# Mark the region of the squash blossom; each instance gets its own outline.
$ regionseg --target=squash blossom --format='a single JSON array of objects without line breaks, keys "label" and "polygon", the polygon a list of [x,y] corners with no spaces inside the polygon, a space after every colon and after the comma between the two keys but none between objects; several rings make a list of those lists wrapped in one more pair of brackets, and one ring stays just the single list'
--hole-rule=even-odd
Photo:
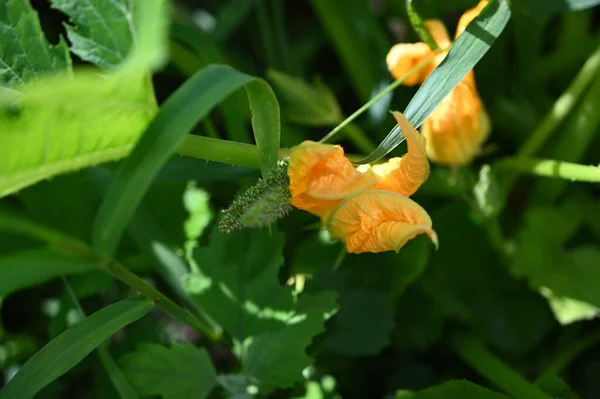
[{"label": "squash blossom", "polygon": [[397,251],[409,240],[420,234],[427,234],[437,247],[437,236],[432,227],[432,222],[427,212],[415,202],[409,198],[429,176],[429,165],[426,155],[426,139],[415,130],[401,113],[395,111],[394,116],[407,137],[408,153],[401,158],[393,158],[383,164],[372,166],[364,165],[355,169],[340,146],[306,141],[290,150],[288,172],[290,182],[291,202],[294,206],[319,216],[324,225],[334,237],[344,242],[349,253],[380,252],[392,250]]},{"label": "squash blossom", "polygon": [[[447,165],[464,165],[469,163],[480,151],[491,130],[490,121],[476,90],[474,74],[472,69],[440,104],[423,124],[420,131],[427,140],[426,152],[429,158],[435,162]],[[400,79],[414,67],[435,54],[425,43],[401,43],[392,47],[387,56],[386,60],[389,71],[395,79]],[[423,23],[440,49],[447,49],[451,43],[448,33],[444,25],[439,20],[428,20]],[[409,86],[423,83],[428,76],[443,60],[448,51],[443,51],[435,56],[433,61],[425,67],[405,80],[403,84]],[[474,8],[464,13],[459,21],[455,36],[456,39],[487,4],[488,0],[483,0]]]}]

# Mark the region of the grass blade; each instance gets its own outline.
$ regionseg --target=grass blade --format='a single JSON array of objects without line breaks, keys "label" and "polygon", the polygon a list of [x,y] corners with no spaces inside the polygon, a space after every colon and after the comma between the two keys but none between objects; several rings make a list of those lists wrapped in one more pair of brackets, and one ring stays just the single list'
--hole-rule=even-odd
[{"label": "grass blade", "polygon": [[85,358],[91,351],[117,331],[139,319],[152,310],[154,306],[153,302],[141,296],[135,296],[107,307],[95,313],[69,329],[50,342],[25,363],[19,371],[6,385],[0,392],[0,399],[31,398],[44,387],[61,376]]},{"label": "grass blade", "polygon": [[[95,250],[101,253],[112,255],[121,239],[123,232],[152,182],[160,170],[181,145],[187,133],[218,104],[231,93],[256,79],[224,65],[209,65],[193,76],[167,100],[151,123],[130,156],[122,164],[101,205],[96,217],[93,234],[93,242]],[[262,127],[255,133],[260,153],[261,165],[276,161],[275,144],[279,142],[279,106],[276,111],[270,108],[277,104],[273,95],[267,106],[263,104],[252,104],[254,118],[253,123],[257,123]],[[254,99],[255,89],[251,88],[250,102]]]},{"label": "grass blade", "polygon": [[[510,8],[505,0],[491,1],[473,21],[469,24],[467,28],[454,43],[445,59],[430,75],[411,100],[404,113],[414,127],[418,128],[440,103],[477,63],[489,49],[506,25],[510,17]],[[396,125],[375,151],[357,163],[364,164],[373,162],[383,157],[404,141],[404,137],[399,127]]]},{"label": "grass blade", "polygon": [[0,297],[3,297],[16,291],[46,282],[64,275],[77,274],[99,269],[99,266],[97,262],[71,258],[57,254],[50,249],[41,249],[29,250],[16,253],[8,254],[0,258]]},{"label": "grass blade", "polygon": [[258,149],[261,169],[264,176],[271,169],[275,167],[277,163],[280,144],[280,110],[279,105],[274,93],[269,84],[259,78],[247,84],[246,89],[252,113],[252,124],[255,138]]}]

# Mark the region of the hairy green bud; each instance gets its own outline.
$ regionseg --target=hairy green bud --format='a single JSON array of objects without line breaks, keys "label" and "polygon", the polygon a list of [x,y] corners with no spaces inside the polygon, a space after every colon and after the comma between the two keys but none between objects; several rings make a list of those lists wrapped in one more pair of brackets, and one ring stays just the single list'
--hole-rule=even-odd
[{"label": "hairy green bud", "polygon": [[236,196],[230,206],[221,212],[221,217],[219,223],[219,227],[222,232],[230,233],[236,230],[240,230],[245,227],[250,228],[264,227],[287,215],[292,209],[290,202],[291,195],[289,191],[289,178],[287,174],[288,162],[287,158],[278,162],[277,167],[258,180],[255,184]]}]

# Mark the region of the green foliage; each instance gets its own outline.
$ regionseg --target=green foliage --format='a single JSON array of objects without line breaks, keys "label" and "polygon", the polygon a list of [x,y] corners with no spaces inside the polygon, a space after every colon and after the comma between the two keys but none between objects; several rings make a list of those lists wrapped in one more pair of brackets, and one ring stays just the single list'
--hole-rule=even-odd
[{"label": "green foliage", "polygon": [[96,262],[86,261],[67,257],[63,255],[57,255],[55,252],[48,249],[39,249],[16,252],[0,257],[0,297],[3,297],[16,291],[49,281],[50,280],[64,275],[84,273],[99,267]]},{"label": "green foliage", "polygon": [[140,318],[153,309],[155,303],[143,297],[136,296],[109,306],[93,314],[54,339],[27,361],[19,371],[0,392],[0,398],[31,398],[45,386],[62,375],[86,357],[93,349],[120,329]]},{"label": "green foliage", "polygon": [[340,107],[332,91],[325,86],[322,82],[316,81],[314,86],[300,79],[275,70],[269,70],[267,76],[274,86],[276,91],[283,106],[282,114],[286,120],[297,123],[310,126],[333,126],[339,123],[343,119]]},{"label": "green foliage", "polygon": [[136,351],[128,354],[121,360],[124,365],[123,370],[127,378],[141,395],[159,395],[165,399],[181,399],[194,397],[200,399],[208,397],[216,382],[216,372],[205,349],[176,344],[169,348],[156,344],[143,344]]},{"label": "green foliage", "polygon": [[[52,176],[124,157],[129,153],[154,113],[155,107],[148,100],[142,77],[120,76],[104,79],[91,72],[79,72],[75,78],[64,76],[53,76],[36,85],[26,86],[21,93],[13,92],[0,92],[0,125],[2,129],[0,136],[0,196],[5,196],[25,187]],[[13,149],[26,148],[25,152]],[[47,128],[40,129],[40,124]]]},{"label": "green foliage", "polygon": [[51,0],[52,6],[70,16],[70,23],[66,25],[67,35],[71,43],[71,51],[82,59],[105,69],[115,68],[124,62],[127,58],[136,53],[136,47],[141,43],[148,42],[147,36],[152,36],[151,29],[158,33],[158,40],[154,40],[147,50],[154,51],[160,51],[164,24],[160,19],[164,19],[163,0],[116,0],[108,2],[101,0],[73,1],[68,0]]},{"label": "green foliage", "polygon": [[335,302],[336,294],[325,292],[319,294],[302,296],[297,303],[295,314],[286,320],[286,326],[277,330],[263,333],[252,338],[242,354],[243,372],[249,376],[255,378],[268,386],[277,387],[291,387],[296,382],[300,380],[302,371],[314,361],[305,353],[306,349],[314,336],[324,331],[324,323],[335,308]]},{"label": "green foliage", "polygon": [[[241,341],[249,337],[277,329],[287,320],[293,316],[293,300],[290,290],[280,286],[277,277],[282,261],[283,235],[275,230],[271,236],[265,229],[257,231],[235,233],[228,235],[215,231],[211,234],[209,246],[198,248],[193,255],[199,268],[198,280],[203,282],[202,288],[189,291],[196,301],[232,336]],[[231,248],[237,248],[233,253]]]},{"label": "green foliage", "polygon": [[508,397],[499,393],[490,390],[469,382],[467,381],[448,381],[436,387],[426,389],[415,393],[402,396],[396,396],[396,398],[419,399],[461,399],[465,398],[474,399],[507,399]]},{"label": "green foliage", "polygon": [[43,76],[55,72],[68,71],[71,66],[71,60],[68,53],[68,46],[62,38],[57,46],[50,46],[42,31],[37,13],[33,10],[28,0],[6,0],[0,6],[0,85],[19,87],[29,82],[39,81]]}]

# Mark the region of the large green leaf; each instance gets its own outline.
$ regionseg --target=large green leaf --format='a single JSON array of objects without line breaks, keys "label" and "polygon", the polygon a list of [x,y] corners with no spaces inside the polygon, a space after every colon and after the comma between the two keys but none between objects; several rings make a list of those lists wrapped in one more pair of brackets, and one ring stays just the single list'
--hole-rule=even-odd
[{"label": "large green leaf", "polygon": [[[153,96],[148,90],[147,72],[158,62],[164,52],[165,31],[161,27],[166,22],[161,0],[149,0],[136,15],[136,46],[130,50],[131,57],[123,66],[104,78],[91,71],[80,71],[73,76],[60,75],[47,77],[34,84],[25,86],[21,92],[9,91],[0,91],[0,150],[0,198],[48,177],[104,162],[120,159],[128,154],[157,108]],[[107,30],[117,29],[120,22],[114,19],[105,21]],[[80,2],[61,2],[68,10],[80,8]],[[7,53],[15,61],[23,57],[17,54]],[[110,2],[109,9],[119,3]],[[93,25],[92,33],[100,27]]]},{"label": "large green leaf", "polygon": [[[165,47],[164,43],[166,18],[163,0],[50,0],[53,6],[62,11],[70,17],[70,24],[66,25],[67,35],[72,44],[70,50],[82,59],[95,64],[104,69],[115,68],[133,54],[138,47],[142,47],[142,51],[146,53],[152,53],[160,59],[164,56]],[[149,57],[150,60],[156,61],[156,57]]]},{"label": "large green leaf", "polygon": [[331,327],[328,331],[325,342],[326,348],[336,353],[353,356],[360,356],[375,355],[381,352],[390,342],[390,335],[395,325],[393,318],[395,309],[384,292],[362,289],[356,289],[342,294],[339,299],[340,309],[333,320]]},{"label": "large green leaf", "polygon": [[216,383],[216,372],[205,349],[195,347],[189,344],[183,345],[175,344],[171,349],[158,344],[145,344],[139,346],[135,352],[127,354],[122,358],[123,372],[139,393],[145,396],[159,395],[166,399],[184,399],[193,398],[202,399],[208,396]]},{"label": "large green leaf", "polygon": [[105,79],[89,71],[76,73],[75,77],[54,76],[34,85],[27,85],[22,92],[0,92],[0,189],[0,198],[49,177],[88,166],[121,158],[130,152],[155,110],[155,106],[148,101],[143,75],[138,77],[117,75]]},{"label": "large green leaf", "polygon": [[265,333],[252,338],[249,345],[242,354],[242,361],[244,374],[257,379],[270,386],[279,387],[291,387],[296,382],[302,379],[302,371],[312,363],[312,359],[305,353],[314,336],[324,331],[324,323],[333,312],[336,307],[335,300],[337,294],[330,292],[323,292],[318,294],[303,295],[298,302],[296,316],[288,321],[288,325],[276,331]]},{"label": "large green leaf", "polygon": [[[197,73],[169,97],[151,123],[130,157],[125,160],[108,190],[97,215],[93,237],[95,248],[101,252],[109,254],[113,253],[118,244],[127,225],[155,177],[197,122],[203,119],[214,107],[231,93],[256,79],[224,65],[210,65]],[[253,121],[261,165],[265,167],[274,167],[277,157],[279,138],[279,114],[273,110],[277,100],[272,97],[269,101],[251,105],[254,116]],[[249,100],[262,99],[270,96],[265,92],[255,97],[256,90],[271,91],[265,83],[251,86]]]},{"label": "large green leaf", "polygon": [[40,284],[63,275],[83,273],[98,268],[97,262],[88,261],[84,261],[59,255],[54,251],[47,249],[37,249],[8,254],[0,257],[0,298],[18,290],[30,287],[34,285]]},{"label": "large green leaf", "polygon": [[[509,20],[511,12],[506,0],[492,0],[472,22],[468,25],[466,29],[453,44],[444,60],[431,74],[419,89],[406,108],[404,113],[414,127],[418,128],[452,90],[477,63],[485,54],[503,30]],[[404,136],[399,126],[396,126],[376,149],[366,158],[358,162],[362,164],[374,162],[386,155],[404,141]]]},{"label": "large green leaf", "polygon": [[155,303],[140,296],[136,296],[109,306],[89,316],[60,335],[44,347],[23,365],[18,372],[6,385],[0,392],[0,399],[31,398],[44,387],[61,376],[81,361],[95,348],[113,334],[127,325],[139,319],[153,309]]},{"label": "large green leaf", "polygon": [[28,0],[5,0],[0,3],[0,85],[15,86],[21,86],[28,82],[38,80],[44,75],[59,71],[70,70],[71,62],[68,52],[68,48],[62,37],[57,47],[50,46],[41,28],[37,14],[32,8]]},{"label": "large green leaf", "polygon": [[[265,332],[277,330],[294,314],[291,290],[280,286],[277,277],[284,260],[282,255],[284,240],[283,234],[275,230],[271,235],[266,229],[257,231],[243,231],[227,235],[216,230],[210,237],[210,245],[196,249],[194,256],[199,271],[188,276],[184,281],[185,287],[203,309],[232,336],[240,340]],[[231,248],[236,248],[234,254]]]}]

